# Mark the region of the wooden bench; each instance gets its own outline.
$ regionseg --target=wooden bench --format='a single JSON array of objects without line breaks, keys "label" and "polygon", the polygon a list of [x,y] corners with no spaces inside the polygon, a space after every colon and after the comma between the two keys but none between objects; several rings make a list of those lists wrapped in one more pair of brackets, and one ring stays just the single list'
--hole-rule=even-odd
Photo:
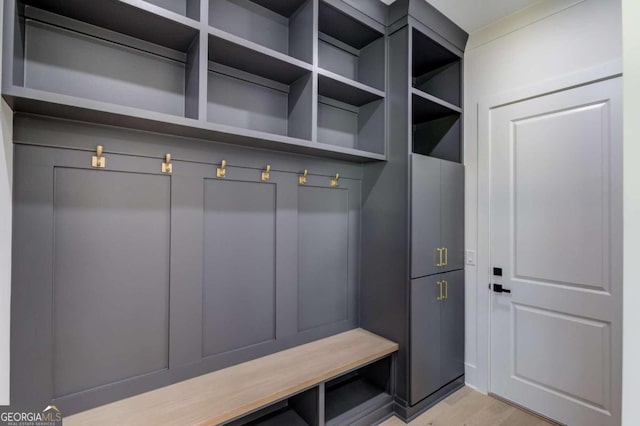
[{"label": "wooden bench", "polygon": [[392,354],[398,350],[397,344],[362,329],[356,329],[346,332],[148,392],[69,416],[64,419],[64,425],[193,425],[244,424],[252,421],[256,424],[306,424],[310,425],[341,424],[352,418],[387,415],[391,412],[392,398]]}]

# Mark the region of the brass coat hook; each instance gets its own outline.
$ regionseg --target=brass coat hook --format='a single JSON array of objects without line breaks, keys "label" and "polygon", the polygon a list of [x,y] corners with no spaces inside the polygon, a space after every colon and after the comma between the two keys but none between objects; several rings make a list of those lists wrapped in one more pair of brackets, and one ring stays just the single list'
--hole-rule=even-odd
[{"label": "brass coat hook", "polygon": [[162,167],[161,169],[162,173],[168,173],[168,174],[172,173],[172,166],[171,159],[171,155],[172,154],[168,153],[165,156],[165,162],[162,163]]},{"label": "brass coat hook", "polygon": [[339,185],[340,174],[338,173],[336,173],[336,175],[334,179],[331,179],[331,187],[338,187]]},{"label": "brass coat hook", "polygon": [[220,167],[217,168],[216,175],[219,178],[225,178],[226,176],[226,169],[227,165],[226,160],[222,160]]},{"label": "brass coat hook", "polygon": [[307,183],[308,170],[306,169],[305,169],[302,175],[299,176],[298,181],[300,185],[303,185]]},{"label": "brass coat hook", "polygon": [[103,155],[103,146],[99,144],[96,148],[96,153],[97,154],[92,157],[92,167],[97,168],[105,168],[106,164],[106,159]]},{"label": "brass coat hook", "polygon": [[270,175],[271,167],[268,163],[266,167],[266,168],[261,174],[261,180],[265,182],[270,180]]}]

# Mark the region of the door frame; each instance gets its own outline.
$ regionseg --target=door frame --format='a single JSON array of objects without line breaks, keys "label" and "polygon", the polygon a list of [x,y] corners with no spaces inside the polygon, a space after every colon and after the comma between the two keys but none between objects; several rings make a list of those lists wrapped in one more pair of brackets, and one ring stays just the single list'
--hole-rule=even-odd
[{"label": "door frame", "polygon": [[593,83],[622,76],[622,60],[616,60],[533,84],[496,95],[481,98],[478,103],[477,176],[477,255],[475,283],[476,287],[476,324],[482,324],[476,330],[476,356],[475,363],[465,360],[466,367],[476,367],[475,376],[480,391],[491,392],[490,374],[491,356],[490,350],[491,336],[491,295],[488,287],[491,279],[491,132],[491,111],[497,108],[522,101],[544,96]]}]

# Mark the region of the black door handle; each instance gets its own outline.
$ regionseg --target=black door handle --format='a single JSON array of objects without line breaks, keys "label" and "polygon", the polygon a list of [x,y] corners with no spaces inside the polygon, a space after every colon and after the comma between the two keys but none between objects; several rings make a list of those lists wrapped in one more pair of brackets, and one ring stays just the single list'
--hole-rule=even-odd
[{"label": "black door handle", "polygon": [[493,286],[493,291],[497,293],[511,293],[511,290],[503,287],[501,284],[498,284],[494,283]]}]

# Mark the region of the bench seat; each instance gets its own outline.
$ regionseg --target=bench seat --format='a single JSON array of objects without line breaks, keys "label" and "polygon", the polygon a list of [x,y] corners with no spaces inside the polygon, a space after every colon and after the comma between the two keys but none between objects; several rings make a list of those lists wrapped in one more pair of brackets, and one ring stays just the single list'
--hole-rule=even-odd
[{"label": "bench seat", "polygon": [[64,426],[85,425],[163,425],[167,424],[182,425],[213,425],[222,424],[257,410],[392,354],[398,350],[398,344],[362,329],[355,329],[349,331],[187,380],[72,415],[64,419]]}]

